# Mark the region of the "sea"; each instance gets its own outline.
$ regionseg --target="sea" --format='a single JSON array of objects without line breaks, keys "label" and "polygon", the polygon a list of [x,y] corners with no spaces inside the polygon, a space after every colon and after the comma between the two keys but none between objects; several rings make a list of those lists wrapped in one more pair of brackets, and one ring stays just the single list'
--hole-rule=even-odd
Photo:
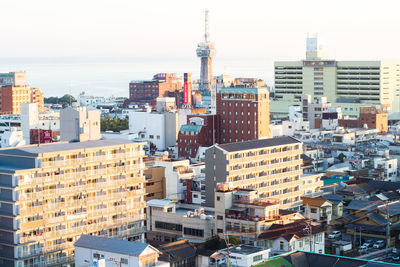
[{"label": "sea", "polygon": [[[155,73],[171,72],[183,77],[183,72],[191,72],[193,79],[198,79],[200,71],[200,61],[197,57],[189,58],[122,58],[100,57],[96,58],[80,57],[42,57],[38,58],[31,57],[27,58],[0,58],[0,72],[27,71],[28,82],[31,87],[38,87],[43,91],[46,97],[53,96],[61,96],[68,93],[76,96],[83,92],[89,95],[103,96],[128,97],[129,88],[129,82],[133,80],[142,80],[151,79]],[[268,83],[272,85],[273,79],[273,60],[264,58],[246,59],[237,59],[215,58],[213,64],[213,75],[227,74],[237,77],[251,77],[263,79]]]}]

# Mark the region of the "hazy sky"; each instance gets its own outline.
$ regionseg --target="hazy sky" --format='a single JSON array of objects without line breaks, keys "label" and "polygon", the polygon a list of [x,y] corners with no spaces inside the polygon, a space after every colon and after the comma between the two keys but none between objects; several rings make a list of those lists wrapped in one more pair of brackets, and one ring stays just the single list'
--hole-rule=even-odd
[{"label": "hazy sky", "polygon": [[218,58],[264,58],[268,60],[291,59],[299,59],[304,57],[306,32],[317,32],[324,45],[327,56],[338,59],[399,59],[400,37],[399,31],[400,21],[400,1],[369,1],[341,0],[331,1],[315,0],[272,1],[268,0],[256,1],[237,1],[213,0],[209,1],[173,0],[156,1],[152,0],[63,0],[2,0],[0,6],[0,30],[1,34],[0,49],[0,58],[9,57],[42,57],[65,56],[156,58],[194,58],[197,43],[203,39],[204,8],[210,9],[210,27],[211,39],[216,45]]}]

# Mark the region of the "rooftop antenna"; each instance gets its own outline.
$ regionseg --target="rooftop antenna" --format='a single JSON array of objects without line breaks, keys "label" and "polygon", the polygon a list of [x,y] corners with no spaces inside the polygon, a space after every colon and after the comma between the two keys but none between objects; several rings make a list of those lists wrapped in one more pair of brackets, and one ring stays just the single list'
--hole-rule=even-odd
[{"label": "rooftop antenna", "polygon": [[208,11],[209,13],[208,9],[205,9],[205,34],[204,32],[205,42],[207,43],[209,39],[209,32],[208,17]]}]

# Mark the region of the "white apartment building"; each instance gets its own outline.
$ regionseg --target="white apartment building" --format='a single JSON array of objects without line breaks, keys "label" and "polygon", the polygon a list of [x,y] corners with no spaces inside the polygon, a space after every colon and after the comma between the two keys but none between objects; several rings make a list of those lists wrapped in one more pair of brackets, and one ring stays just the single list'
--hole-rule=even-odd
[{"label": "white apartment building", "polygon": [[157,148],[157,150],[166,150],[170,146],[175,146],[179,129],[178,120],[178,114],[176,111],[158,112],[153,112],[149,110],[145,111],[129,111],[129,132],[134,134],[138,134],[138,137],[143,140],[153,143]]},{"label": "white apartment building", "polygon": [[398,166],[397,162],[397,158],[389,159],[391,158],[374,158],[373,162],[374,166],[374,169],[383,169],[383,176],[385,177],[381,177],[386,181],[398,181],[398,173],[397,166]]},{"label": "white apartment building", "polygon": [[305,60],[295,61],[276,61],[274,65],[275,74],[275,85],[274,98],[271,102],[271,114],[276,118],[282,118],[287,116],[288,112],[288,107],[292,105],[300,104],[302,94],[309,94],[313,99],[320,96],[325,96],[332,106],[341,106],[344,115],[354,116],[358,115],[360,106],[373,105],[381,105],[385,107],[390,107],[389,115],[392,117],[400,117],[400,62],[380,61],[339,61],[332,59],[327,59],[323,58],[318,47],[318,42],[316,37],[307,38],[307,51]]}]

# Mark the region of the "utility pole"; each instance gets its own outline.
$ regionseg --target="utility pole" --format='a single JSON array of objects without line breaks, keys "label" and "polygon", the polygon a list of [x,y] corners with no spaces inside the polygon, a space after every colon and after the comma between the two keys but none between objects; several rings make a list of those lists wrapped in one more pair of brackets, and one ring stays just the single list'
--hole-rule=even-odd
[{"label": "utility pole", "polygon": [[390,218],[389,213],[388,200],[385,201],[386,213],[386,255],[388,255],[389,248],[390,244]]},{"label": "utility pole", "polygon": [[227,247],[227,265],[228,267],[232,266],[230,264],[230,258],[229,243],[229,237],[227,240],[227,235],[225,234],[223,234],[223,236],[225,243]]}]

